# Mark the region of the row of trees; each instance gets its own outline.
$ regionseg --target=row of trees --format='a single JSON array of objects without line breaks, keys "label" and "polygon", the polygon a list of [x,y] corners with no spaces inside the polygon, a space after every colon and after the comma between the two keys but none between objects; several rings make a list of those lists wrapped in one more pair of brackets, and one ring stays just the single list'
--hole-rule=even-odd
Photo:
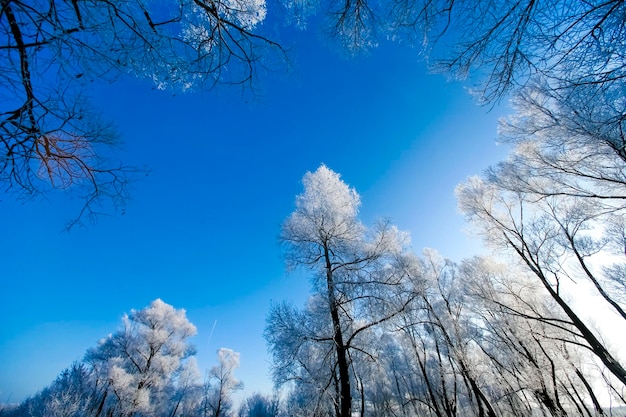
[{"label": "row of trees", "polygon": [[[473,179],[459,187],[460,205],[486,235],[487,242],[502,249],[505,262],[478,257],[454,264],[428,249],[419,257],[410,251],[407,237],[385,222],[370,229],[358,222],[359,195],[325,166],[304,176],[304,192],[296,198],[296,209],[282,227],[288,261],[311,270],[315,292],[302,309],[282,303],[272,307],[265,334],[273,356],[273,376],[277,385],[288,387],[287,403],[292,415],[309,416],[531,416],[605,416],[610,405],[626,405],[624,367],[626,360],[578,310],[565,282],[591,281],[598,296],[624,320],[624,229],[618,203],[603,196],[603,204],[583,204],[578,195],[556,194],[557,201],[512,186],[512,179],[500,171],[529,167],[527,163],[498,166],[485,180]],[[519,175],[516,180],[546,185],[552,177]],[[578,187],[590,187],[599,193],[589,176],[579,178]],[[625,163],[613,151],[615,167],[623,174]],[[558,186],[574,186],[559,177]],[[624,334],[625,322],[616,333]],[[610,240],[617,229],[619,239]],[[519,149],[513,155],[521,157]]]},{"label": "row of trees", "polygon": [[[0,413],[4,417],[128,417],[133,416],[170,417],[183,416],[224,417],[234,415],[232,394],[242,388],[242,383],[236,379],[234,372],[239,366],[239,353],[223,348],[217,351],[218,363],[209,370],[203,381],[195,361],[193,347],[187,340],[196,333],[196,327],[187,320],[184,310],[178,310],[158,299],[144,309],[124,315],[122,325],[118,331],[100,341],[98,346],[89,350],[83,359],[62,372],[50,386],[15,407],[4,406]],[[277,417],[277,409],[271,408],[273,399],[255,395],[246,400],[240,411],[240,417]],[[267,414],[261,414],[259,410],[266,410]]]},{"label": "row of trees", "polygon": [[[284,303],[273,305],[267,320],[266,336],[273,356],[273,376],[276,384],[286,389],[282,407],[277,399],[255,394],[241,403],[238,416],[406,416],[611,416],[610,406],[626,405],[623,354],[592,325],[593,314],[582,314],[570,289],[588,282],[598,312],[602,301],[623,324],[616,334],[623,334],[626,284],[624,256],[625,228],[619,191],[626,161],[609,146],[580,147],[546,146],[543,136],[522,142],[512,151],[511,160],[499,165],[482,178],[473,178],[458,188],[460,205],[489,243],[500,251],[501,261],[480,256],[454,264],[428,249],[419,257],[410,250],[408,236],[386,221],[369,228],[358,221],[359,195],[326,166],[304,176],[304,192],[296,198],[296,209],[283,225],[282,236],[289,265],[311,270],[314,293],[302,309]],[[202,382],[188,340],[196,331],[183,312],[156,299],[149,307],[124,316],[121,328],[88,351],[83,360],[63,372],[51,386],[14,408],[1,410],[4,416],[80,416],[105,417],[154,416],[232,416],[231,394],[242,386],[232,374],[239,364],[238,354],[228,349],[218,350],[218,362]],[[547,143],[557,135],[545,135]]]},{"label": "row of trees", "polygon": [[304,308],[277,304],[268,318],[267,337],[274,356],[274,380],[291,388],[290,400],[305,415],[447,415],[605,415],[604,404],[625,404],[626,358],[593,324],[606,309],[621,326],[614,334],[624,334],[626,323],[626,226],[625,207],[626,163],[624,57],[625,4],[621,1],[559,2],[489,0],[481,1],[367,2],[340,1],[338,34],[351,33],[355,46],[370,33],[419,28],[427,35],[427,45],[453,45],[431,51],[435,67],[456,77],[476,76],[476,95],[482,103],[493,103],[509,95],[515,114],[500,122],[501,139],[512,147],[509,159],[458,186],[459,208],[498,258],[476,258],[453,264],[428,251],[421,258],[411,253],[396,231],[393,245],[377,244],[377,227],[368,230],[357,221],[358,196],[324,167],[304,178],[305,193],[296,199],[296,212],[285,222],[283,231],[288,257],[309,268],[317,281],[312,298]]}]

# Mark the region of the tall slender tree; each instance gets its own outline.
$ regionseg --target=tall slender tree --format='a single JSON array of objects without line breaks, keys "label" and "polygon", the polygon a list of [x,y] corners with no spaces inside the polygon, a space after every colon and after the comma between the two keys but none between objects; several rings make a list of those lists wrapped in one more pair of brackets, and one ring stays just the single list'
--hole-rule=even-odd
[{"label": "tall slender tree", "polygon": [[[286,249],[286,259],[291,267],[304,266],[313,272],[315,290],[321,296],[331,330],[329,338],[332,342],[333,353],[332,376],[337,380],[337,413],[339,417],[351,417],[353,410],[353,382],[358,374],[352,359],[352,350],[368,351],[362,344],[365,334],[396,315],[406,306],[411,295],[405,292],[403,284],[404,272],[401,268],[406,237],[387,222],[381,222],[374,228],[368,229],[358,219],[360,199],[356,191],[343,182],[337,174],[322,164],[314,173],[309,172],[303,177],[304,192],[296,197],[296,209],[283,224],[281,237]],[[281,349],[272,343],[277,339],[269,338],[272,349],[276,353]],[[270,317],[269,324],[279,322]],[[268,328],[268,333],[273,335],[274,329]]]}]

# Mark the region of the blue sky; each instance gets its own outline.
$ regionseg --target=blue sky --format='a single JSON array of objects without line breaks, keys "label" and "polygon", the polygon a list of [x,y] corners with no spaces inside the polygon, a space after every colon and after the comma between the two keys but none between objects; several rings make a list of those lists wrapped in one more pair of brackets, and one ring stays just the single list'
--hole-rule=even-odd
[{"label": "blue sky", "polygon": [[89,92],[106,117],[115,123],[125,143],[119,154],[127,163],[149,166],[150,174],[136,180],[126,214],[100,218],[93,227],[62,232],[65,221],[77,212],[80,202],[61,196],[22,202],[0,193],[0,215],[5,219],[0,247],[0,258],[3,262],[0,297],[0,401],[20,401],[50,383],[59,372],[119,325],[121,315],[132,308],[141,309],[156,298],[183,309],[200,331],[195,339],[200,366],[207,369],[213,364],[217,348],[228,347],[242,353],[239,374],[249,392],[270,390],[268,357],[262,333],[266,314],[272,301],[291,300],[300,306],[309,292],[309,281],[301,274],[285,274],[277,237],[281,222],[291,213],[303,174],[325,163],[362,195],[362,219],[368,224],[378,217],[386,217],[411,234],[416,252],[428,246],[455,260],[479,252],[479,241],[470,239],[463,233],[463,219],[455,212],[454,185],[504,157],[506,149],[496,145],[496,120],[506,110],[497,108],[490,112],[475,105],[461,84],[449,83],[440,75],[429,75],[417,50],[386,43],[362,58],[346,59],[326,44],[315,31],[292,33],[286,40],[291,46],[291,70],[264,75],[257,86],[261,92],[253,99],[242,99],[238,91],[223,87],[213,92],[177,94],[155,90],[148,82],[126,78],[112,85],[94,85]]}]

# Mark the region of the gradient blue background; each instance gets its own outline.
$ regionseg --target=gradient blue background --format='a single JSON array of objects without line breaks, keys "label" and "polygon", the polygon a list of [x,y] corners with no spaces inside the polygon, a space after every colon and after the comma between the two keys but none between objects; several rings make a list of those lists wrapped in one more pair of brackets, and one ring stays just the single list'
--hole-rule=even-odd
[{"label": "gradient blue background", "polygon": [[468,176],[478,173],[503,157],[507,149],[496,145],[497,119],[505,110],[477,107],[460,83],[449,83],[440,75],[429,75],[418,50],[385,43],[368,55],[349,60],[329,48],[314,30],[289,34],[291,70],[264,75],[257,86],[260,91],[254,99],[242,98],[237,89],[221,88],[213,92],[178,94],[154,90],[148,82],[126,78],[112,85],[94,84],[89,92],[107,119],[114,121],[125,143],[119,154],[127,163],[148,166],[151,173],[135,182],[126,214],[100,218],[93,227],[62,232],[65,221],[79,209],[81,202],[54,195],[33,201],[17,202],[9,195],[0,195],[0,215],[4,219],[0,244],[0,318],[0,402],[16,402],[44,387],[61,371],[118,326],[121,315],[132,308],[141,309],[157,297],[187,312],[200,331],[195,339],[200,367],[207,369],[213,364],[217,348],[228,347],[241,352],[241,367],[237,374],[247,387],[245,393],[271,390],[267,349],[262,334],[270,302],[288,299],[300,306],[309,292],[309,280],[301,273],[285,274],[278,237],[281,222],[291,213],[303,174],[325,163],[362,195],[362,220],[367,223],[384,216],[411,234],[416,252],[428,246],[455,260],[478,253],[479,243],[463,234],[463,220],[456,210],[454,187]]}]

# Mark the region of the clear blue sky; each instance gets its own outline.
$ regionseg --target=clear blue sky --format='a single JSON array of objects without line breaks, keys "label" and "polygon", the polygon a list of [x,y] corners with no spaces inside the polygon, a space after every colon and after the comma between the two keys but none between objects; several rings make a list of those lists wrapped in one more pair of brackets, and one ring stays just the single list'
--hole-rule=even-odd
[{"label": "clear blue sky", "polygon": [[300,306],[309,292],[308,279],[298,274],[286,275],[277,238],[281,222],[290,214],[303,174],[324,162],[362,195],[362,219],[367,223],[384,216],[412,234],[415,251],[431,246],[454,260],[476,253],[479,243],[466,238],[454,198],[454,185],[505,156],[505,149],[496,145],[496,121],[500,111],[477,107],[460,84],[448,84],[442,76],[428,74],[417,50],[385,44],[367,56],[347,60],[327,46],[315,31],[293,33],[288,39],[292,70],[262,77],[256,100],[242,100],[237,91],[225,88],[206,93],[173,94],[152,89],[150,83],[129,79],[89,91],[107,119],[114,121],[126,144],[120,154],[127,163],[149,166],[151,173],[137,181],[126,214],[101,218],[93,227],[62,233],[64,222],[78,210],[79,202],[53,196],[48,200],[17,202],[0,193],[0,215],[4,219],[0,253],[3,266],[0,273],[0,401],[20,401],[50,383],[58,373],[118,326],[122,313],[144,307],[157,297],[187,312],[200,331],[195,339],[200,366],[206,369],[213,364],[217,348],[228,347],[241,352],[240,376],[248,392],[270,390],[268,357],[262,333],[270,302],[289,299]]}]

